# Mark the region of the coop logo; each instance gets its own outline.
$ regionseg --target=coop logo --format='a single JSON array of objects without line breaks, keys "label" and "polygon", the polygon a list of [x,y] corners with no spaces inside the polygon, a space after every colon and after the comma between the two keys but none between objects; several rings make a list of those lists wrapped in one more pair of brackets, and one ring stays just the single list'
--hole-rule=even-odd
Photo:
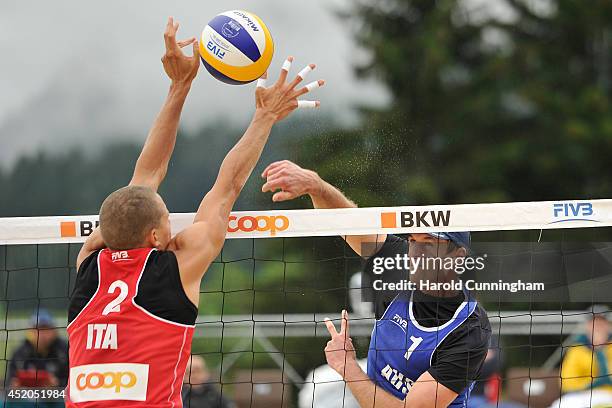
[{"label": "coop logo", "polygon": [[60,222],[60,235],[62,238],[79,237],[87,237],[100,225],[98,220],[95,221],[83,220],[81,221],[74,221]]},{"label": "coop logo", "polygon": [[78,366],[70,368],[70,400],[77,403],[91,401],[120,400],[145,401],[147,392],[149,364],[115,363],[111,364],[95,364]]},{"label": "coop logo", "polygon": [[230,20],[222,26],[222,34],[227,38],[232,38],[236,37],[239,33],[241,26],[236,22],[232,20]]},{"label": "coop logo", "polygon": [[275,236],[278,231],[284,231],[288,228],[290,223],[288,217],[281,215],[263,216],[248,216],[250,215],[241,216],[231,215],[229,218],[229,223],[227,231],[232,233],[241,232],[269,232],[271,236]]},{"label": "coop logo", "polygon": [[553,220],[550,224],[555,223],[573,221],[582,221],[599,222],[594,219],[594,212],[592,203],[588,202],[561,202],[559,203],[553,203]]},{"label": "coop logo", "polygon": [[396,228],[419,227],[444,227],[449,226],[450,222],[451,210],[440,210],[438,211],[428,210],[422,211],[392,212],[385,212],[381,213],[381,224],[382,228]]}]

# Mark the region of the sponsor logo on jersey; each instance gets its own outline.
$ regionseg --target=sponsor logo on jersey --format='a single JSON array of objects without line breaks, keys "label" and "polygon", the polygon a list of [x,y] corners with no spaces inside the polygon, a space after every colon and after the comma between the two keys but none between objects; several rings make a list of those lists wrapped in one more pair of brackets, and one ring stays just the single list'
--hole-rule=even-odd
[{"label": "sponsor logo on jersey", "polygon": [[117,252],[112,252],[111,255],[112,262],[130,260],[129,256],[127,251],[115,251]]},{"label": "sponsor logo on jersey", "polygon": [[231,215],[229,218],[228,230],[227,231],[231,233],[242,232],[251,232],[255,231],[262,232],[269,232],[271,236],[275,236],[277,231],[284,231],[288,228],[290,223],[288,217],[282,215],[264,216],[248,216],[250,215],[239,216]]},{"label": "sponsor logo on jersey", "polygon": [[393,321],[396,323],[405,330],[407,329],[407,320],[401,317],[400,315],[396,314],[393,317]]},{"label": "sponsor logo on jersey", "polygon": [[77,403],[91,401],[118,400],[146,401],[149,365],[145,364],[119,363],[112,363],[110,364],[94,364],[78,366],[70,368],[70,397],[71,401]]}]

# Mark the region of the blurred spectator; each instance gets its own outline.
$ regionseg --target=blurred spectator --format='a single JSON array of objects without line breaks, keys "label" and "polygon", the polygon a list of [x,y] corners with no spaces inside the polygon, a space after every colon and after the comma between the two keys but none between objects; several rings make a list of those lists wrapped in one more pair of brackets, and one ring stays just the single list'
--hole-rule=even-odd
[{"label": "blurred spectator", "polygon": [[52,318],[48,311],[40,309],[38,313],[34,313],[30,319],[30,326],[23,342],[14,352],[10,360],[7,375],[11,387],[65,387],[68,379],[68,345],[66,341],[60,338]]},{"label": "blurred spectator", "polygon": [[500,401],[501,391],[502,357],[497,337],[493,336],[491,339],[491,343],[484,362],[479,379],[476,383],[470,395],[467,407],[470,408],[521,408],[525,406],[512,402],[504,402]]},{"label": "blurred spectator", "polygon": [[475,384],[470,396],[468,404],[468,408],[482,408],[496,405],[498,401],[500,382],[500,372],[501,362],[499,349],[491,347],[488,351],[478,380]]},{"label": "blurred spectator", "polygon": [[199,355],[192,355],[186,369],[185,374],[182,396],[183,400],[183,404],[185,408],[236,408],[235,404],[220,393],[218,389],[212,383],[208,382],[210,379],[210,373],[206,366],[205,360]]},{"label": "blurred spectator", "polygon": [[[298,407],[301,408],[360,408],[359,404],[352,394],[342,377],[328,365],[325,364],[316,368],[307,375],[303,386],[299,393],[298,400]],[[365,372],[367,359],[358,360],[359,364]]]},{"label": "blurred spectator", "polygon": [[607,307],[595,305],[592,315],[587,321],[585,327],[585,333],[577,338],[574,346],[569,347],[561,364],[561,388],[564,395],[554,406],[562,408],[567,407],[588,406],[604,404],[612,404],[612,379],[611,374],[612,364],[611,325],[606,315],[609,311]]},{"label": "blurred spectator", "polygon": [[[34,313],[30,319],[30,326],[23,342],[14,352],[9,362],[7,375],[8,385],[14,389],[52,387],[64,388],[67,384],[68,374],[68,343],[59,336],[52,317],[46,310],[40,309],[38,313]],[[51,400],[27,400],[23,399],[8,401],[5,407],[43,407],[47,408],[63,406],[63,398],[57,401]]]}]

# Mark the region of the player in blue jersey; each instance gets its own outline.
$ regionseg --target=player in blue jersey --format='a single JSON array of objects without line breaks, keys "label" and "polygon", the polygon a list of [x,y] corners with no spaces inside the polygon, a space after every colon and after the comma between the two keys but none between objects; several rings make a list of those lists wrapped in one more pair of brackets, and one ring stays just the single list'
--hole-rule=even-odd
[{"label": "player in blue jersey", "polygon": [[[487,351],[491,334],[491,329],[485,310],[465,291],[452,289],[428,288],[403,291],[388,299],[377,299],[377,322],[373,329],[368,355],[367,374],[358,365],[350,334],[348,313],[343,310],[340,332],[329,319],[326,323],[331,338],[325,349],[327,363],[344,378],[362,408],[423,408],[468,407],[469,394],[481,370]],[[407,254],[411,258],[440,258],[460,259],[466,257],[470,246],[470,233],[448,233],[411,234],[407,240],[394,235],[344,236],[353,250],[362,256],[369,258],[369,266],[376,257],[393,258]],[[261,190],[274,192],[273,201],[284,201],[309,194],[315,208],[349,208],[357,206],[334,187],[320,178],[316,173],[286,160],[270,164],[261,175],[267,180]],[[447,283],[458,280],[453,267],[430,268],[419,267],[412,271],[401,271],[405,280],[409,275],[411,282]]]}]

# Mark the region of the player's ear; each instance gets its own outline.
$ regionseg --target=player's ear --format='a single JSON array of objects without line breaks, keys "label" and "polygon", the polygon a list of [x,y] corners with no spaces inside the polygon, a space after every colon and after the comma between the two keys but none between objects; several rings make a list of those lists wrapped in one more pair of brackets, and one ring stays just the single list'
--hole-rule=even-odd
[{"label": "player's ear", "polygon": [[161,237],[160,235],[161,231],[159,231],[155,228],[154,228],[148,233],[147,240],[147,244],[151,247],[158,248],[158,250],[161,246]]},{"label": "player's ear", "polygon": [[457,250],[457,257],[465,257],[467,256],[467,252],[466,248],[462,247],[459,247]]}]

